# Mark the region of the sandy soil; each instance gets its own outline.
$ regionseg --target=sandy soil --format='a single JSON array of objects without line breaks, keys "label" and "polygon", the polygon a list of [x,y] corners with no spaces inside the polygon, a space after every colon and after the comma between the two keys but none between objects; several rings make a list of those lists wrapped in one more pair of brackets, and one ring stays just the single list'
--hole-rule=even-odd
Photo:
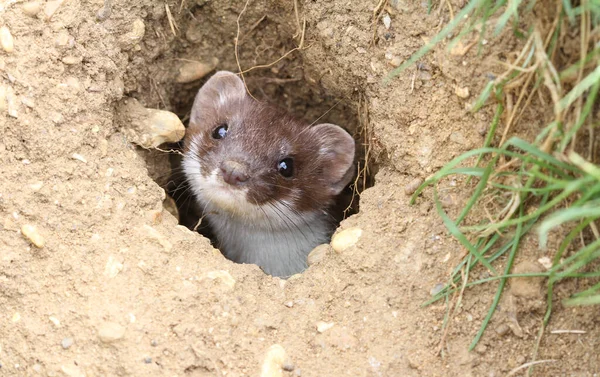
[{"label": "sandy soil", "polygon": [[[35,4],[12,0],[0,3],[0,26],[7,25],[14,38],[14,52],[0,51],[0,84],[13,115],[0,103],[0,376],[258,376],[269,348],[278,343],[287,352],[285,376],[502,376],[531,360],[545,307],[540,281],[511,285],[480,344],[472,353],[467,350],[492,300],[496,284],[482,285],[466,291],[460,310],[452,319],[440,354],[446,303],[422,307],[436,284],[443,283],[463,253],[436,215],[428,192],[412,207],[403,188],[416,178],[424,178],[453,157],[482,143],[493,109],[472,114],[465,109],[499,66],[493,62],[510,54],[518,45],[509,33],[490,40],[479,56],[475,48],[463,54],[451,54],[441,47],[385,87],[380,81],[391,68],[410,56],[451,17],[444,2],[427,15],[426,2],[391,0],[385,10],[391,25],[372,19],[377,1],[299,1],[299,22],[294,13],[294,1],[252,0],[240,20],[239,59],[243,69],[274,61],[298,44],[302,21],[306,19],[305,46],[276,64],[247,73],[248,84],[254,95],[277,103],[302,117],[339,123],[354,131],[368,127],[375,185],[362,193],[359,213],[343,221],[341,228],[359,226],[364,232],[356,245],[339,254],[331,253],[300,276],[286,281],[264,275],[256,266],[232,264],[211,247],[208,240],[180,225],[163,207],[164,192],[152,178],[162,183],[169,173],[166,153],[142,150],[128,141],[115,110],[124,97],[135,97],[147,107],[171,110],[184,118],[200,82],[176,84],[177,70],[185,61],[219,59],[218,69],[237,70],[234,52],[237,19],[245,4],[240,1],[191,0],[179,1],[114,1],[108,13],[101,1],[56,0]],[[533,375],[592,375],[600,371],[598,308],[562,308],[557,298],[556,309],[539,347],[538,360],[554,360],[534,368]],[[518,263],[525,269],[544,255],[531,236]],[[448,181],[449,211],[457,211],[467,190]],[[43,248],[34,247],[19,231],[26,224],[35,226],[46,242]],[[526,117],[534,128],[542,124],[547,113],[534,103]],[[131,35],[135,21],[144,23],[144,37]],[[469,98],[458,97],[456,87],[470,89]],[[569,284],[558,287],[558,299],[569,293]],[[316,329],[319,322],[335,324],[322,333]],[[455,14],[464,1],[449,1]],[[585,333],[551,333],[555,330],[580,330]],[[166,5],[177,28],[171,31]]]}]

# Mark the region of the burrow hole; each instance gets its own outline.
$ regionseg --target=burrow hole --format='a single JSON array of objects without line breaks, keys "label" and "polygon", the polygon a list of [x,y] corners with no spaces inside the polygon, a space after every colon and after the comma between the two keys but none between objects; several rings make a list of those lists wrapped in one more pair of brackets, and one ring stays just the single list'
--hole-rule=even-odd
[{"label": "burrow hole", "polygon": [[[335,204],[330,210],[336,221],[336,228],[341,220],[358,212],[360,192],[373,185],[377,166],[371,149],[368,114],[364,99],[357,95],[350,99],[337,97],[327,91],[314,79],[306,80],[320,71],[319,67],[307,65],[299,51],[266,68],[254,70],[244,75],[248,89],[256,99],[276,105],[308,123],[333,123],[347,130],[356,139],[356,152],[355,177],[339,196]],[[174,82],[173,75],[165,75],[164,72],[176,72],[186,61],[209,61],[216,57],[220,62],[216,69],[238,72],[231,35],[236,33],[236,10],[223,14],[221,9],[210,6],[211,2],[201,6],[195,5],[176,20],[182,36],[171,43],[160,56],[148,64],[148,89],[159,93],[160,101],[139,93],[132,94],[147,102],[152,102],[177,114],[186,126],[197,90],[210,78],[214,71],[201,79],[183,84]],[[289,9],[279,9],[274,4],[264,4],[265,9],[274,6],[271,10],[272,17],[262,18],[263,8],[249,9],[240,25],[240,40],[244,44],[237,47],[240,63],[246,68],[266,62],[273,62],[295,46],[294,33],[294,19],[290,19]],[[165,208],[175,215],[181,224],[209,238],[216,248],[218,244],[207,221],[200,221],[201,210],[194,199],[181,172],[181,158],[182,142],[174,144],[161,146],[161,150],[175,152],[143,151],[150,175],[166,192]],[[157,25],[150,26],[165,31],[164,20],[159,20]],[[205,29],[200,25],[219,25]],[[276,17],[279,10],[281,17]]]}]

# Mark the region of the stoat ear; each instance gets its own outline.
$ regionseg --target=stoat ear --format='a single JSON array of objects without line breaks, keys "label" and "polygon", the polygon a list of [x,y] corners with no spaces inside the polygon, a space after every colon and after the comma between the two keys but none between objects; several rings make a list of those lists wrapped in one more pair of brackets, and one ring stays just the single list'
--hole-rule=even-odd
[{"label": "stoat ear", "polygon": [[243,82],[236,74],[226,71],[217,71],[200,89],[195,98],[190,117],[190,124],[199,124],[202,119],[209,119],[219,116],[225,108],[235,106],[246,97],[246,90]]},{"label": "stoat ear", "polygon": [[355,142],[351,135],[339,126],[333,124],[323,123],[310,128],[314,139],[319,145],[318,157],[323,165],[323,180],[326,184],[330,195],[338,195],[351,180],[354,174]]}]

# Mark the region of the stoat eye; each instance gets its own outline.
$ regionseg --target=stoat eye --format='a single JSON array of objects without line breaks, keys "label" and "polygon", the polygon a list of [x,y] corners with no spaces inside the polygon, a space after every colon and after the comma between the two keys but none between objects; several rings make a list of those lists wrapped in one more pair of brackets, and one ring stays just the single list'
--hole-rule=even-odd
[{"label": "stoat eye", "polygon": [[290,178],[293,174],[294,170],[293,165],[293,159],[291,158],[284,158],[283,160],[279,161],[277,165],[278,171],[283,177]]},{"label": "stoat eye", "polygon": [[215,128],[212,133],[212,138],[215,139],[221,139],[225,138],[228,132],[228,125],[225,123],[224,123]]}]

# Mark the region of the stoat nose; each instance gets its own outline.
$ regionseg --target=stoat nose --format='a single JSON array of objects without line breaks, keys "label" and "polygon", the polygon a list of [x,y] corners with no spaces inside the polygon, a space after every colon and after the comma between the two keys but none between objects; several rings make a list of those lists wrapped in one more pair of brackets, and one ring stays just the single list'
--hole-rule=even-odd
[{"label": "stoat nose", "polygon": [[228,161],[224,161],[220,164],[220,168],[224,181],[231,185],[238,185],[245,182],[249,179],[248,168],[245,164],[234,161]]}]

